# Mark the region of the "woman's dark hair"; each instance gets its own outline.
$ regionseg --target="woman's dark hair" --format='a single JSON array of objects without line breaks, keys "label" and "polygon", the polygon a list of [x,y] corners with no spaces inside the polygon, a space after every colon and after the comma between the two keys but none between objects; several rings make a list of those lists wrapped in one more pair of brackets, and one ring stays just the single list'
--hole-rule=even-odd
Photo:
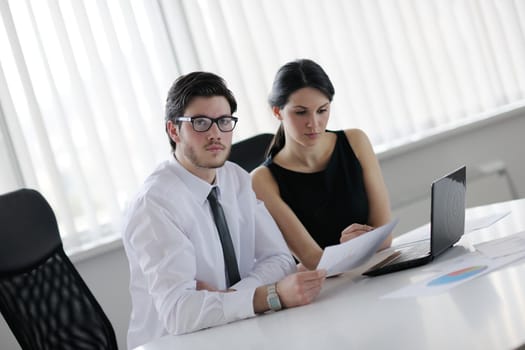
[{"label": "woman's dark hair", "polygon": [[230,106],[231,114],[235,113],[237,109],[237,103],[232,92],[228,89],[224,80],[220,77],[212,73],[206,72],[193,72],[186,75],[180,76],[173,84],[170,89],[166,100],[165,113],[165,127],[173,153],[177,145],[169,136],[167,128],[167,122],[171,119],[177,126],[181,122],[175,122],[175,118],[182,116],[187,107],[195,97],[203,97],[222,96],[226,98]]},{"label": "woman's dark hair", "polygon": [[[290,95],[301,88],[310,87],[318,90],[326,96],[332,102],[335,91],[333,86],[328,76],[320,65],[309,59],[299,59],[294,61],[287,63],[280,68],[277,73],[274,80],[271,93],[268,99],[270,107],[284,108],[289,99]],[[281,123],[265,155],[273,157],[284,147],[285,141],[285,137],[283,128]]]}]

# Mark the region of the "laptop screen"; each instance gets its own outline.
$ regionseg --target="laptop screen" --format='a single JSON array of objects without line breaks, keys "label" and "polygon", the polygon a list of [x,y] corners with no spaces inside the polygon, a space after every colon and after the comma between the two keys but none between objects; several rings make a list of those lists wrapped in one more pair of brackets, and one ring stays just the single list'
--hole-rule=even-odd
[{"label": "laptop screen", "polygon": [[437,180],[432,184],[431,221],[431,255],[437,256],[458,241],[464,232],[465,222],[465,207],[466,185],[466,167],[463,166],[448,175]]}]

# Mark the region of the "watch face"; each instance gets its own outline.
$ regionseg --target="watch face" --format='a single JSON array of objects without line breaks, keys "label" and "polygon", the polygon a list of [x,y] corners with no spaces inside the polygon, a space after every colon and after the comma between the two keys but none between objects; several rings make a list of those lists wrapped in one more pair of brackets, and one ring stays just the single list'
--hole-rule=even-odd
[{"label": "watch face", "polygon": [[280,307],[280,305],[279,300],[277,296],[271,296],[269,300],[271,309],[279,309]]},{"label": "watch face", "polygon": [[276,292],[275,285],[273,285],[268,287],[267,292],[267,299],[268,307],[272,310],[277,311],[281,309],[282,308],[278,294]]}]

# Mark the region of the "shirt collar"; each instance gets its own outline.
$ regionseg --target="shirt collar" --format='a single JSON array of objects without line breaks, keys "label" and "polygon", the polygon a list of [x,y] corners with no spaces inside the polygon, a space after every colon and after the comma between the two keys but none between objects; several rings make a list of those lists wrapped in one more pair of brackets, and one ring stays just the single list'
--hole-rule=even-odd
[{"label": "shirt collar", "polygon": [[212,185],[201,179],[190,172],[180,164],[178,160],[173,156],[169,161],[172,168],[175,173],[182,181],[193,193],[195,197],[199,202],[204,204],[210,192],[212,187],[216,186],[218,187],[217,196],[220,201],[221,194],[220,189],[218,185],[220,182],[219,180],[222,167],[217,169],[216,174],[215,183]]}]

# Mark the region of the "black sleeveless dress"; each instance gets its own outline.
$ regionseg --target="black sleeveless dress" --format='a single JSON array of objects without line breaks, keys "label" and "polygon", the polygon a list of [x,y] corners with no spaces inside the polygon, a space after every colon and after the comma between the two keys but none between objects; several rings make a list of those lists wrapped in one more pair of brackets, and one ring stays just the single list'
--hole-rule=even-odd
[{"label": "black sleeveless dress", "polygon": [[365,224],[368,222],[369,208],[361,166],[350,145],[344,131],[333,131],[337,136],[337,140],[327,167],[323,171],[312,173],[304,173],[288,170],[272,162],[271,156],[263,164],[268,167],[278,185],[281,197],[291,208],[313,238],[321,248],[339,243],[342,230],[353,223]]}]

